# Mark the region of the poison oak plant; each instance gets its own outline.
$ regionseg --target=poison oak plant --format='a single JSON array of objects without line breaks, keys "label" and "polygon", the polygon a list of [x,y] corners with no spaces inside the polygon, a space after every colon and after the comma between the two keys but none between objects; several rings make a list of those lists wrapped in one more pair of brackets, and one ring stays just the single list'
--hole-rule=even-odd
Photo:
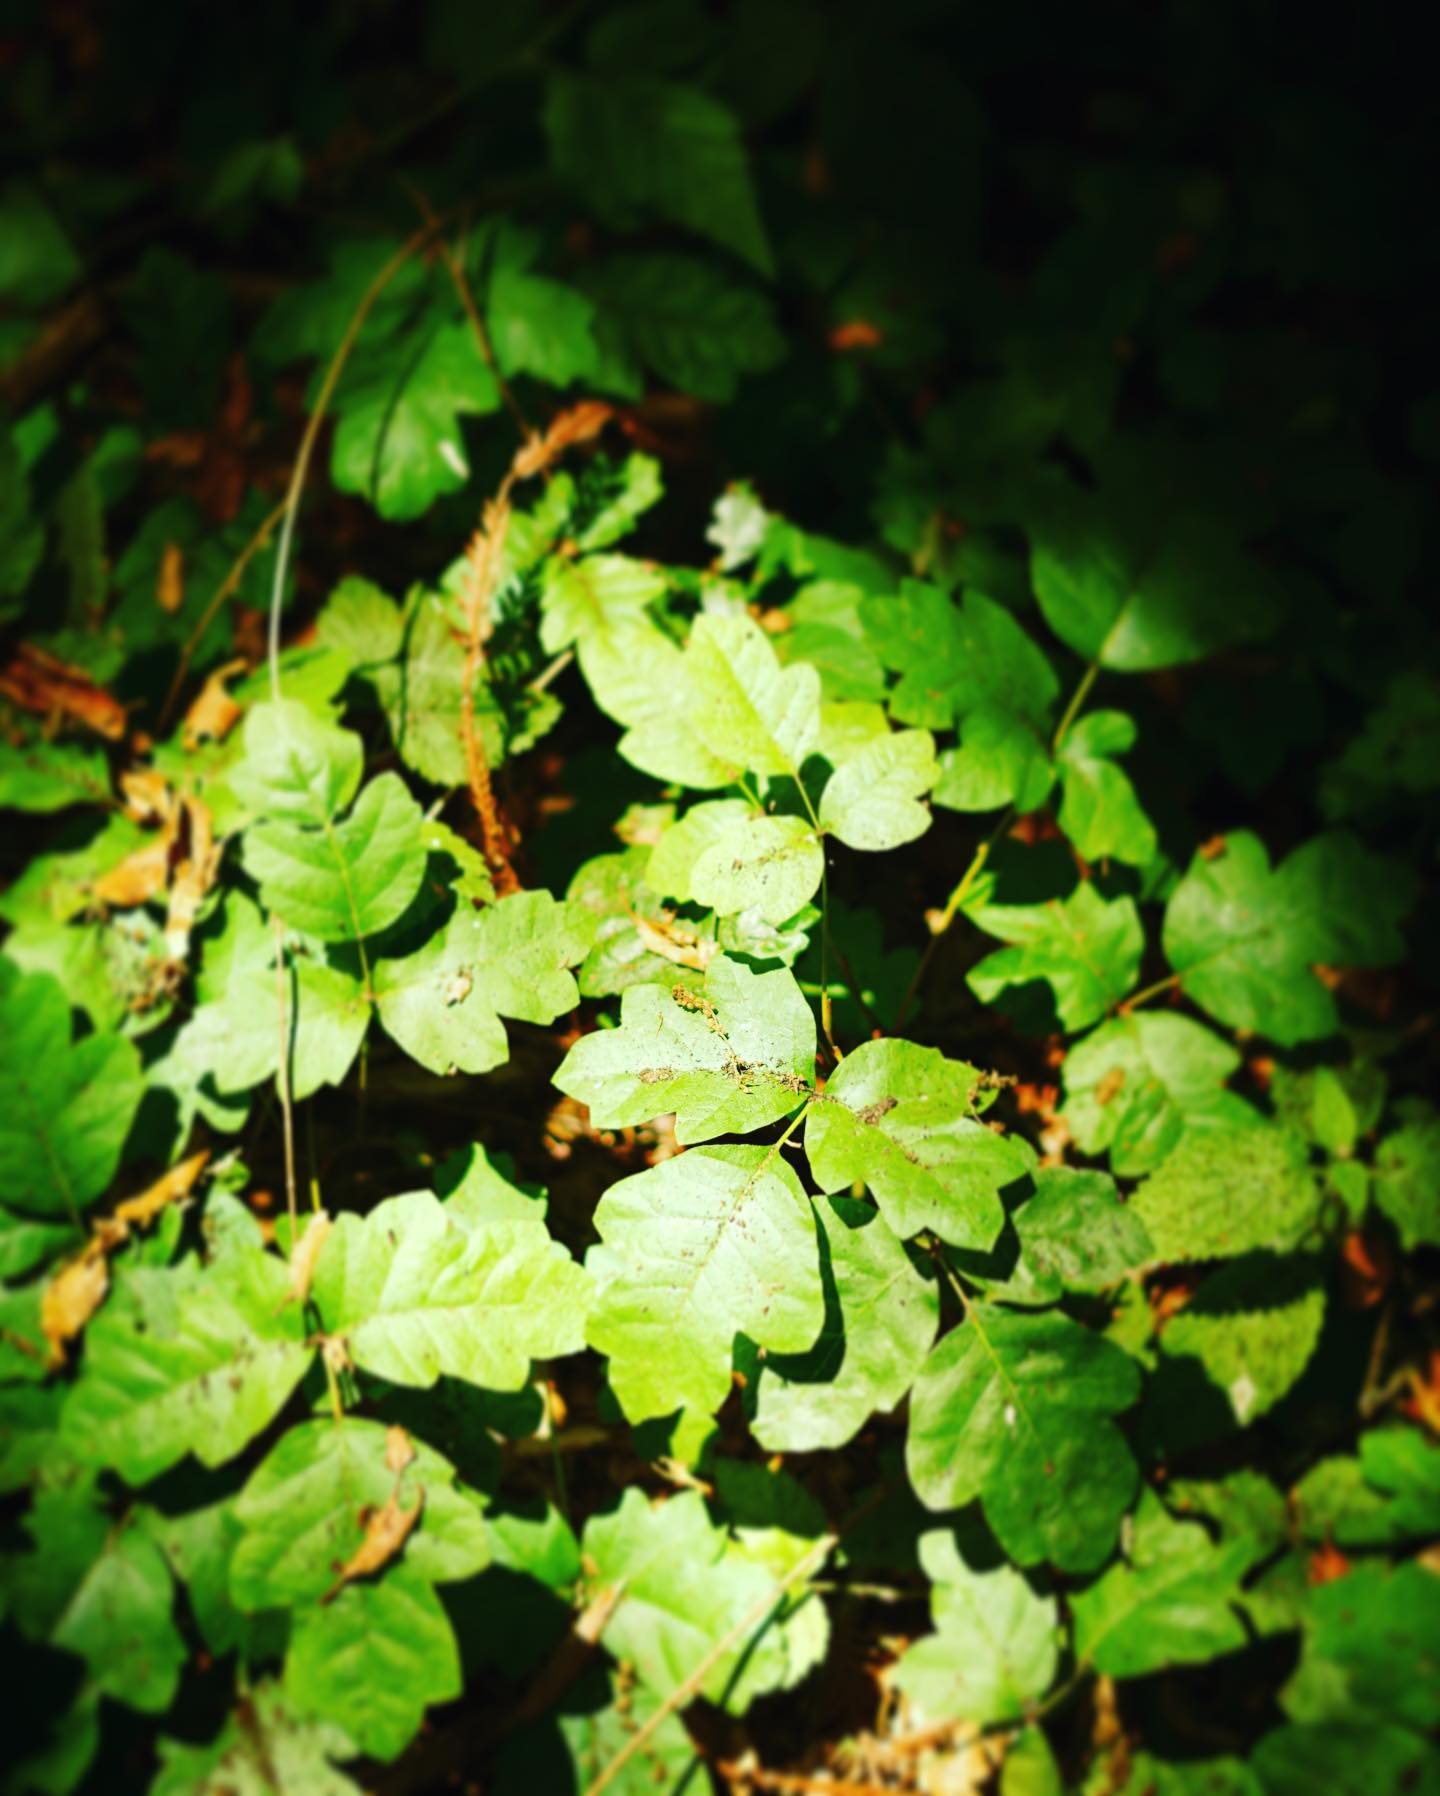
[{"label": "poison oak plant", "polygon": [[[415,1791],[982,1790],[1013,1796],[1440,1791],[1440,1444],[1432,1253],[1440,1244],[1440,1118],[1432,1107],[1434,962],[1422,927],[1440,749],[1433,632],[1399,537],[1421,543],[1412,462],[1434,455],[1433,401],[1409,413],[1410,448],[1368,448],[1364,355],[1302,341],[1355,271],[1354,240],[1283,232],[1320,178],[1284,131],[1194,145],[1142,120],[1149,39],[1081,71],[1097,117],[988,147],[984,179],[1020,213],[1009,248],[981,231],[965,188],[1022,53],[997,27],[767,4],[501,8],[299,24],[284,60],[202,31],[186,100],[137,127],[136,97],[162,88],[110,15],[16,38],[16,127],[36,163],[0,196],[0,803],[8,811],[0,973],[0,1589],[10,1660],[9,1789],[312,1796]],[[116,140],[159,155],[164,218],[105,155]],[[1181,97],[1202,112],[1213,97],[1201,57]],[[70,67],[80,97],[52,117],[47,94]],[[1407,269],[1373,271],[1385,306]],[[962,244],[958,284],[933,235]]]}]

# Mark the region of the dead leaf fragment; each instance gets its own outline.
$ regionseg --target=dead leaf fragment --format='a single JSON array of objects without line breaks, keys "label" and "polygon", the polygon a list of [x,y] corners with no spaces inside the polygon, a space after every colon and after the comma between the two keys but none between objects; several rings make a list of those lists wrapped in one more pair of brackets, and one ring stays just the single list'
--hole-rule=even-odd
[{"label": "dead leaf fragment", "polygon": [[397,1490],[380,1508],[361,1512],[365,1536],[350,1558],[339,1570],[335,1582],[322,1598],[322,1604],[333,1601],[345,1584],[378,1571],[398,1554],[420,1518],[424,1499],[423,1487],[417,1487],[415,1501],[409,1509],[400,1507]]},{"label": "dead leaf fragment", "polygon": [[68,1344],[79,1335],[102,1302],[108,1289],[108,1264],[103,1246],[92,1240],[79,1256],[60,1269],[45,1288],[41,1304],[41,1327],[49,1346],[48,1369],[57,1370],[66,1363]]},{"label": "dead leaf fragment", "polygon": [[156,603],[166,615],[175,616],[184,603],[184,563],[183,550],[178,543],[168,541],[163,550],[158,571],[156,587]]},{"label": "dead leaf fragment", "polygon": [[198,1152],[172,1168],[143,1192],[120,1203],[114,1211],[112,1221],[131,1226],[145,1226],[171,1204],[188,1195],[210,1157],[209,1149]]},{"label": "dead leaf fragment", "polygon": [[138,848],[95,881],[92,888],[94,898],[112,909],[132,908],[147,902],[164,891],[168,880],[170,840],[163,835]]},{"label": "dead leaf fragment", "polygon": [[112,741],[123,738],[128,722],[125,707],[91,679],[89,675],[31,644],[21,644],[7,663],[0,667],[0,695],[23,709],[48,717],[65,717]]},{"label": "dead leaf fragment", "polygon": [[225,682],[249,668],[245,659],[236,659],[213,671],[185,714],[182,726],[182,740],[186,751],[193,751],[203,741],[223,741],[243,714],[243,708],[229,693]]},{"label": "dead leaf fragment", "polygon": [[398,1425],[390,1425],[386,1432],[386,1444],[385,1461],[387,1468],[398,1476],[416,1457],[415,1449],[406,1430]]},{"label": "dead leaf fragment", "polygon": [[307,1300],[312,1283],[318,1256],[333,1225],[329,1212],[319,1209],[308,1218],[305,1229],[293,1245],[289,1262],[289,1283],[286,1300],[303,1303]]},{"label": "dead leaf fragment", "polygon": [[586,400],[558,414],[550,423],[543,435],[532,434],[517,452],[511,464],[515,479],[526,479],[549,468],[566,448],[595,438],[614,415],[612,407],[600,401]]}]

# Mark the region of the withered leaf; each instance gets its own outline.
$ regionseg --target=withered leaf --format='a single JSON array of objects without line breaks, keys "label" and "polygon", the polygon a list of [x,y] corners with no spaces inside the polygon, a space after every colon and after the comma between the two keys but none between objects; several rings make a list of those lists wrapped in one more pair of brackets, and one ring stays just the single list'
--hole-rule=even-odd
[{"label": "withered leaf", "polygon": [[380,1569],[398,1554],[420,1518],[424,1500],[423,1487],[417,1487],[414,1504],[408,1509],[400,1507],[397,1494],[393,1494],[381,1507],[362,1513],[365,1536],[348,1561],[340,1568],[335,1582],[321,1600],[326,1603],[332,1601],[346,1583],[367,1576]]}]

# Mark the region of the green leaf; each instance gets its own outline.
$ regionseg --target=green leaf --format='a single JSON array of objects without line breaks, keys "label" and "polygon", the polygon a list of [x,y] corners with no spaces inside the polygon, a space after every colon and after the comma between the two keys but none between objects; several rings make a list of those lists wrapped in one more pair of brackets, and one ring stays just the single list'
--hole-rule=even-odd
[{"label": "green leaf", "polygon": [[930,824],[929,809],[917,801],[934,783],[938,774],[933,738],[927,730],[909,730],[875,739],[846,761],[830,778],[821,797],[819,816],[822,826],[851,848],[875,852],[890,850],[923,834]]},{"label": "green leaf", "polygon": [[1339,1024],[1334,997],[1312,970],[1318,964],[1380,967],[1399,958],[1404,948],[1397,924],[1414,899],[1414,882],[1407,868],[1366,850],[1354,837],[1339,831],[1311,839],[1272,871],[1266,849],[1255,836],[1242,830],[1229,835],[1218,857],[1199,852],[1169,902],[1164,925],[1164,949],[1188,996],[1224,1023],[1268,1035],[1284,1047],[1329,1035]]},{"label": "green leaf", "polygon": [[[592,1516],[584,1530],[583,1547],[593,1589],[623,1588],[623,1597],[606,1629],[607,1644],[617,1657],[632,1664],[641,1682],[659,1696],[668,1696],[775,1588],[778,1580],[711,1523],[699,1492],[683,1491],[654,1508],[640,1490],[631,1487],[612,1513]],[[766,1616],[763,1609],[752,1630],[741,1632],[704,1678],[699,1690],[707,1699],[742,1711],[746,1704],[731,1685],[743,1665],[750,1694],[779,1683],[786,1670],[784,1646],[773,1627],[761,1632]]]},{"label": "green leaf", "polygon": [[[587,910],[595,920],[593,942],[576,976],[582,997],[617,995],[635,984],[687,981],[699,986],[701,977],[698,967],[707,955],[713,956],[713,924],[682,924],[664,909],[660,896],[649,883],[648,869],[654,851],[639,844],[619,854],[597,856],[579,867],[568,889],[568,901]],[[683,965],[658,950],[662,946],[685,956]]]},{"label": "green leaf", "polygon": [[547,892],[519,892],[477,911],[461,900],[445,925],[411,956],[379,961],[374,977],[377,1011],[385,1030],[419,1063],[435,1073],[486,1072],[509,1059],[509,1045],[501,1015],[543,1025],[577,1006],[580,995],[570,968],[582,960],[594,934],[590,919],[577,904],[557,903]]},{"label": "green leaf", "polygon": [[177,1583],[184,1584],[190,1609],[207,1650],[218,1656],[234,1649],[246,1638],[249,1626],[230,1598],[230,1571],[233,1552],[241,1531],[228,1498],[178,1516],[142,1512],[149,1533],[162,1550]]},{"label": "green leaf", "polygon": [[360,736],[338,728],[296,698],[256,704],[249,709],[244,726],[244,756],[228,776],[233,793],[253,816],[324,825],[353,800],[361,781],[364,753]]},{"label": "green leaf", "polygon": [[487,1532],[476,1501],[455,1488],[455,1468],[420,1440],[409,1443],[414,1456],[398,1474],[387,1462],[387,1429],[380,1423],[349,1416],[340,1420],[316,1419],[290,1428],[248,1480],[232,1510],[243,1531],[234,1549],[229,1578],[234,1601],[243,1610],[300,1606],[324,1597],[336,1584],[336,1566],[347,1564],[365,1536],[364,1517],[393,1498],[405,1511],[422,1501],[420,1521],[407,1538],[399,1564],[433,1583],[473,1576],[490,1561]]},{"label": "green leaf", "polygon": [[1440,1114],[1417,1103],[1405,1124],[1384,1138],[1375,1154],[1373,1193],[1376,1206],[1395,1224],[1402,1244],[1407,1251],[1423,1245],[1440,1245]]},{"label": "green leaf", "polygon": [[529,1376],[530,1360],[574,1352],[582,1346],[590,1280],[560,1244],[551,1239],[543,1221],[499,1221],[467,1228],[430,1192],[413,1192],[386,1200],[364,1217],[342,1215],[328,1235],[316,1263],[312,1297],[328,1334],[344,1336],[354,1363],[395,1384],[425,1388],[445,1374],[496,1390],[518,1390]]},{"label": "green leaf", "polygon": [[201,1266],[191,1260],[173,1268],[137,1268],[124,1276],[87,1329],[84,1367],[62,1413],[62,1433],[82,1462],[113,1468],[131,1485],[141,1485],[193,1452],[203,1465],[215,1467],[234,1456],[275,1417],[312,1362],[301,1306],[286,1302],[288,1278],[284,1264],[252,1244]]},{"label": "green leaf", "polygon": [[388,521],[409,521],[422,515],[440,495],[461,490],[472,478],[460,422],[461,416],[493,413],[500,405],[499,390],[467,321],[439,322],[432,316],[420,350],[408,339],[358,349],[347,365],[336,399],[338,418],[331,451],[331,475],[339,491],[363,495]]},{"label": "green leaf", "polygon": [[83,1657],[89,1678],[98,1691],[145,1713],[162,1713],[174,1699],[188,1651],[172,1619],[173,1591],[169,1570],[159,1549],[136,1529],[126,1528],[111,1536],[68,1598],[49,1635],[54,1645]]},{"label": "green leaf", "polygon": [[653,850],[646,881],[656,893],[707,906],[723,916],[753,910],[766,922],[781,923],[800,911],[819,887],[823,871],[823,851],[814,827],[799,816],[758,814],[743,800],[720,800],[692,807],[680,821],[667,829]]},{"label": "green leaf", "polygon": [[633,75],[583,75],[565,71],[550,76],[543,117],[556,169],[572,180],[603,221],[625,228],[650,213],[700,233],[730,249],[764,273],[770,273],[771,259],[756,203],[737,122],[726,106],[695,88]]},{"label": "green leaf", "polygon": [[1151,1241],[1133,1206],[1121,1203],[1113,1181],[1103,1173],[1063,1167],[1042,1167],[1033,1174],[1035,1192],[1013,1215],[1019,1250],[1015,1262],[1001,1279],[985,1278],[988,1295],[1014,1304],[1043,1305],[1058,1302],[1065,1294],[1098,1295],[1140,1270],[1154,1255]]},{"label": "green leaf", "polygon": [[594,637],[613,637],[618,630],[647,621],[651,607],[664,598],[668,584],[665,574],[652,564],[615,554],[595,554],[576,559],[554,556],[545,565],[541,595],[542,617],[541,641],[547,653],[554,654],[574,643],[580,643],[583,668],[586,648]]},{"label": "green leaf", "polygon": [[397,774],[385,772],[367,784],[346,819],[312,828],[285,821],[255,823],[246,832],[242,851],[246,871],[259,885],[263,904],[290,926],[327,941],[359,941],[398,920],[419,891],[425,868],[425,854],[420,837],[421,811]]},{"label": "green leaf", "polygon": [[890,696],[890,709],[896,720],[933,729],[949,727],[984,703],[1033,722],[1042,722],[1059,688],[1046,657],[1005,607],[976,592],[968,592],[959,606],[938,587],[907,579],[898,596],[865,598],[860,607],[865,627],[886,665],[899,671],[901,679]]},{"label": "green leaf", "polygon": [[752,773],[798,778],[798,769],[815,743],[819,727],[820,682],[813,668],[804,665],[782,667],[767,636],[749,617],[704,614],[697,618],[684,653],[692,724],[702,743],[717,757]]},{"label": "green leaf", "polygon": [[357,670],[395,660],[404,646],[404,625],[401,610],[391,598],[372,582],[357,575],[348,575],[337,584],[316,620],[316,636],[320,643],[345,655]]},{"label": "green leaf", "polygon": [[331,1721],[302,1717],[288,1706],[279,1685],[267,1679],[252,1687],[211,1744],[195,1748],[167,1738],[158,1742],[161,1768],[148,1796],[275,1796],[276,1791],[304,1791],[306,1796],[358,1796],[359,1786],[333,1765],[332,1759],[353,1757],[357,1748],[347,1733]]},{"label": "green leaf", "polygon": [[[10,429],[0,425],[0,545],[0,604],[24,593],[44,554],[45,534],[42,522],[33,513],[29,478]],[[7,605],[1,615],[8,618],[12,612]]]},{"label": "green leaf", "polygon": [[721,404],[734,399],[741,377],[773,369],[787,351],[768,298],[752,284],[701,258],[670,253],[614,255],[587,274],[585,287],[599,307],[595,334],[615,360],[617,376],[606,384],[613,390],[637,397],[644,386],[638,371],[641,364],[678,391]]},{"label": "green leaf", "polygon": [[873,1413],[892,1410],[905,1395],[933,1342],[940,1317],[936,1282],[922,1275],[884,1219],[869,1203],[832,1195],[815,1205],[820,1232],[820,1268],[825,1307],[822,1329],[811,1349],[801,1354],[761,1353],[750,1342],[741,1358],[753,1435],[770,1452],[804,1452],[847,1445]]},{"label": "green leaf", "polygon": [[1305,1723],[1351,1722],[1368,1725],[1394,1723],[1428,1731],[1440,1724],[1440,1611],[1435,1601],[1434,1573],[1416,1560],[1392,1567],[1373,1560],[1356,1565],[1342,1577],[1312,1591],[1310,1621],[1300,1667],[1281,1694],[1282,1705],[1293,1720]]},{"label": "green leaf", "polygon": [[958,747],[945,750],[939,760],[939,776],[932,795],[934,803],[964,812],[993,810],[1012,803],[1022,815],[1040,808],[1048,796],[1055,778],[1047,741],[1031,720],[1001,704],[984,702],[965,715],[960,726],[961,740]]},{"label": "green leaf", "polygon": [[1066,1031],[1080,1030],[1095,1022],[1134,987],[1144,943],[1142,927],[1133,899],[1125,897],[1106,902],[1089,882],[1079,884],[1067,899],[1032,905],[982,905],[969,912],[980,929],[1014,945],[988,955],[966,977],[979,999],[988,1003],[1008,987],[1042,979],[1051,985],[1059,1017]]},{"label": "green leaf", "polygon": [[59,296],[81,273],[82,265],[70,239],[35,185],[12,179],[0,196],[0,295],[9,303],[23,307],[42,307]]},{"label": "green leaf", "polygon": [[1223,526],[1199,511],[1157,505],[1154,491],[1137,484],[1114,500],[1051,489],[1051,500],[1032,522],[1031,576],[1042,612],[1053,630],[1082,660],[1123,671],[1146,671],[1191,662],[1231,644],[1265,637],[1275,626],[1283,609],[1273,584],[1259,563],[1250,559],[1227,537]]},{"label": "green leaf", "polygon": [[1111,857],[1142,868],[1153,859],[1158,845],[1155,830],[1142,809],[1131,782],[1113,759],[1133,746],[1137,732],[1132,719],[1117,711],[1096,711],[1080,718],[1067,733],[1057,755],[1064,794],[1057,822],[1084,860],[1095,862]]},{"label": "green leaf", "polygon": [[1132,1204],[1151,1237],[1158,1265],[1232,1257],[1258,1250],[1285,1251],[1300,1243],[1314,1224],[1319,1210],[1319,1193],[1304,1144],[1289,1132],[1272,1127],[1252,1126],[1237,1129],[1217,1128],[1187,1134],[1158,1170],[1145,1179]]},{"label": "green leaf", "polygon": [[403,1565],[375,1582],[348,1582],[331,1603],[305,1606],[296,1612],[283,1675],[284,1694],[299,1712],[319,1715],[347,1735],[357,1749],[386,1763],[396,1758],[417,1734],[428,1706],[457,1698],[464,1688],[459,1654],[449,1619],[431,1585]]},{"label": "green leaf", "polygon": [[673,1110],[677,1140],[687,1145],[727,1133],[748,1133],[795,1111],[810,1093],[815,1059],[815,1020],[791,973],[786,968],[758,974],[722,954],[710,963],[701,993],[682,986],[640,985],[623,993],[620,1027],[583,1036],[570,1050],[554,1077],[559,1090],[587,1105],[596,1127],[629,1127]]},{"label": "green leaf", "polygon": [[106,803],[110,795],[109,769],[103,752],[74,743],[46,741],[43,737],[22,736],[17,741],[7,737],[0,741],[0,807],[35,814],[56,812],[77,803]]},{"label": "green leaf", "polygon": [[1093,1585],[1071,1597],[1076,1657],[1105,1675],[1122,1678],[1142,1676],[1175,1665],[1197,1664],[1244,1647],[1248,1637],[1236,1608],[1240,1581],[1253,1557],[1250,1542],[1244,1539],[1217,1547],[1201,1524],[1175,1520],[1148,1489],[1141,1497],[1126,1558],[1110,1567]]},{"label": "green leaf", "polygon": [[1325,1312],[1325,1291],[1317,1268],[1305,1261],[1254,1254],[1223,1267],[1207,1278],[1191,1301],[1167,1322],[1161,1339],[1165,1358],[1194,1357],[1213,1384],[1224,1392],[1239,1424],[1245,1426],[1274,1406],[1301,1377],[1317,1346]]},{"label": "green leaf", "polygon": [[139,1056],[133,1044],[115,1035],[91,1035],[72,1043],[70,1006],[59,984],[46,974],[22,974],[8,961],[0,960],[0,1200],[35,1215],[75,1217],[106,1190],[115,1174],[143,1092]]},{"label": "green leaf", "polygon": [[928,1228],[954,1244],[983,1250],[993,1243],[1005,1219],[997,1189],[1023,1175],[1029,1165],[1023,1149],[1012,1139],[995,1134],[978,1117],[993,1099],[995,1087],[973,1067],[912,1043],[891,1039],[864,1042],[841,1062],[806,1121],[805,1145],[813,1176],[823,1191],[840,1191],[859,1180],[870,1187],[889,1225],[904,1238]]},{"label": "green leaf", "polygon": [[1111,1416],[1129,1407],[1139,1394],[1139,1371],[1123,1351],[1059,1313],[1019,1314],[972,1303],[966,1323],[945,1336],[929,1356],[912,1393],[905,1463],[916,1492],[929,1509],[956,1508],[980,1496],[987,1522],[1009,1557],[1022,1566],[1047,1560],[1065,1572],[1093,1571],[1109,1555],[1139,1479],[1135,1463]]},{"label": "green leaf", "polygon": [[583,293],[562,282],[521,267],[507,265],[496,268],[488,288],[488,324],[498,365],[507,377],[526,373],[557,387],[594,378],[601,368],[592,329],[595,307]]},{"label": "green leaf", "polygon": [[1050,1686],[1058,1665],[1058,1610],[1054,1598],[1040,1597],[1021,1574],[1006,1565],[985,1573],[973,1569],[961,1558],[953,1532],[935,1529],[920,1537],[920,1562],[932,1582],[931,1605],[936,1632],[909,1645],[894,1668],[895,1684],[920,1709],[920,1726],[954,1722],[980,1725],[1021,1718]]},{"label": "green leaf", "polygon": [[1385,1724],[1339,1722],[1283,1726],[1265,1734],[1257,1744],[1252,1760],[1265,1796],[1310,1796],[1322,1788],[1328,1796],[1371,1796],[1378,1790],[1406,1791],[1408,1796],[1436,1796],[1440,1791],[1440,1762],[1431,1743],[1409,1729]]},{"label": "green leaf", "polygon": [[1160,1011],[1142,1011],[1108,1020],[1072,1047],[1063,1065],[1067,1099],[1062,1113],[1078,1146],[1085,1154],[1109,1153],[1112,1170],[1120,1177],[1135,1177],[1155,1169],[1187,1134],[1217,1129],[1235,1130],[1261,1122],[1257,1113],[1237,1095],[1224,1089],[1225,1081],[1238,1069],[1242,1058],[1231,1045],[1186,1016]]},{"label": "green leaf", "polygon": [[825,1316],[814,1216],[799,1180],[777,1151],[749,1145],[701,1149],[664,1161],[609,1188],[593,1218],[605,1249],[595,1268],[602,1285],[588,1324],[589,1343],[609,1356],[609,1379],[629,1420],[636,1423],[687,1406],[712,1414],[728,1394],[735,1337],[742,1333],[768,1351],[800,1354],[813,1346]]}]

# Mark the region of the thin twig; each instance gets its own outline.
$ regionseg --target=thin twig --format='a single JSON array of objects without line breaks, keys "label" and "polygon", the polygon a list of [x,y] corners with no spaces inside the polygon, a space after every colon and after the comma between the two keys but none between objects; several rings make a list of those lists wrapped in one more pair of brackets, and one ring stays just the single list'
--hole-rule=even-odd
[{"label": "thin twig", "polygon": [[471,799],[481,826],[483,852],[498,895],[502,897],[520,890],[520,883],[511,862],[509,834],[496,802],[489,766],[475,721],[474,694],[484,666],[484,644],[490,623],[490,600],[502,557],[510,516],[509,494],[515,477],[512,467],[494,500],[487,502],[482,525],[467,550],[468,571],[462,598],[466,629],[466,647],[461,694],[461,736]]},{"label": "thin twig", "polygon": [[823,1534],[786,1577],[775,1582],[701,1658],[621,1748],[586,1789],[585,1796],[598,1796],[613,1783],[627,1764],[646,1747],[665,1720],[692,1701],[712,1671],[743,1639],[756,1630],[783,1599],[791,1586],[809,1578],[822,1566],[840,1539],[837,1531]]},{"label": "thin twig", "polygon": [[323,422],[340,377],[367,318],[379,296],[402,266],[437,233],[442,221],[435,219],[414,234],[392,255],[372,279],[361,298],[334,353],[302,437],[283,503],[283,520],[277,552],[271,596],[267,648],[272,698],[278,702],[281,696],[279,661],[281,614],[285,581],[297,515],[311,457]]},{"label": "thin twig", "polygon": [[1089,695],[1100,670],[1099,657],[1088,665],[1068,703],[1057,727],[1052,743],[1052,754],[1058,754],[1070,729]]},{"label": "thin twig", "polygon": [[902,998],[891,1033],[898,1033],[903,1026],[928,970],[941,938],[949,929],[974,884],[982,872],[996,844],[1009,826],[1014,814],[1013,807],[1007,807],[988,836],[978,847],[956,886],[952,891],[943,910],[932,926],[931,935]]},{"label": "thin twig", "polygon": [[1153,998],[1179,986],[1182,976],[1178,973],[1173,973],[1143,988],[1138,992],[1116,1005],[1116,1015],[1126,1016],[1134,1009],[1148,1002]]},{"label": "thin twig", "polygon": [[290,1220],[292,1246],[298,1238],[298,1210],[292,1100],[290,1078],[290,1034],[289,996],[285,958],[284,925],[277,915],[272,919],[276,937],[276,959],[279,1026],[279,1051],[277,1081],[281,1108],[288,1216]]}]

